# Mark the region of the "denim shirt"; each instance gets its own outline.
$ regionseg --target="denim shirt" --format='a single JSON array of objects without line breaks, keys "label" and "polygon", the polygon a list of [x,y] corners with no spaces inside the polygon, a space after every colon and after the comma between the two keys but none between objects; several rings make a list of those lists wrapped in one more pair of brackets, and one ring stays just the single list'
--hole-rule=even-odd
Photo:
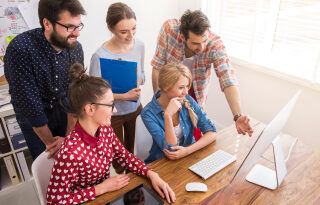
[{"label": "denim shirt", "polygon": [[[166,148],[170,150],[172,146],[167,144],[165,140],[164,110],[162,108],[158,103],[157,99],[160,95],[160,91],[157,91],[154,95],[152,101],[147,104],[142,111],[141,114],[142,119],[146,127],[150,133],[153,139],[153,143],[150,151],[149,152],[150,154],[145,161],[145,163],[149,163],[161,158],[165,156],[162,150]],[[180,111],[179,118],[183,133],[184,141],[182,146],[187,146],[195,142],[193,135],[194,127],[189,116],[188,110],[183,105]],[[216,131],[215,125],[207,118],[206,114],[190,95],[185,95],[186,99],[190,102],[192,108],[198,117],[198,121],[197,126],[203,134],[209,131]]]}]

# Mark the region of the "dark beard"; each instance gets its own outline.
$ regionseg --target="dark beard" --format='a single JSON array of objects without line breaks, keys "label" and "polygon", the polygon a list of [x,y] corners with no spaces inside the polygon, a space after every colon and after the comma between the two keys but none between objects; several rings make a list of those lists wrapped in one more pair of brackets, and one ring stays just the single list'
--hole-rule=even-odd
[{"label": "dark beard", "polygon": [[66,48],[67,49],[72,49],[76,47],[77,42],[72,43],[68,43],[68,38],[75,37],[75,36],[71,34],[66,38],[62,38],[64,37],[59,36],[55,29],[54,29],[50,36],[50,42],[55,46],[62,49]]},{"label": "dark beard", "polygon": [[197,55],[197,53],[193,50],[188,47],[186,43],[185,44],[185,55],[187,58],[191,57],[195,55]]}]

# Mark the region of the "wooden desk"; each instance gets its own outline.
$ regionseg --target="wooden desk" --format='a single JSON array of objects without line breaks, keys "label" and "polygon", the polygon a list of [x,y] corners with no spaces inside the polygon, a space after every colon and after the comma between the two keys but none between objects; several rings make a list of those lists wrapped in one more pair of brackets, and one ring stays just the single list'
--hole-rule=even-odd
[{"label": "wooden desk", "polygon": [[[174,161],[163,158],[148,165],[163,178],[171,187],[175,192],[177,200],[175,204],[278,204],[320,204],[320,151],[311,148],[299,141],[292,151],[291,156],[287,164],[288,173],[278,190],[272,191],[253,184],[246,181],[244,175],[231,184],[229,183],[259,134],[265,125],[256,121],[252,122],[255,133],[253,137],[243,136],[237,139],[237,133],[233,125],[218,132],[217,141],[198,151],[184,158]],[[199,176],[188,170],[188,167],[219,149],[221,149],[237,156],[237,160],[213,176],[206,180],[202,180]],[[107,193],[88,203],[89,204],[105,204],[138,185],[144,183],[151,187],[150,183],[147,179],[129,173],[131,180],[128,186],[118,191]],[[190,182],[200,182],[205,183],[208,187],[208,191],[204,193],[185,192],[185,185]],[[290,146],[295,139],[289,135],[281,134],[281,141],[285,157],[286,157]],[[271,146],[264,155],[267,159],[272,159]],[[262,159],[258,162],[272,168],[273,165],[268,161]]]}]

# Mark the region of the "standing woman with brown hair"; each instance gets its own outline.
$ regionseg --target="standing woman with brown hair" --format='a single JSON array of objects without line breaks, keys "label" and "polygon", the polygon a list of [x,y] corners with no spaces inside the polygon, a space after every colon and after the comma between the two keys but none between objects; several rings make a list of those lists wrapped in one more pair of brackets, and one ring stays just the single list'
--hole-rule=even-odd
[{"label": "standing woman with brown hair", "polygon": [[[107,41],[100,47],[97,50],[93,55],[91,59],[90,71],[90,75],[101,77],[100,58],[114,59],[118,60],[119,59],[126,61],[137,62],[137,70],[138,84],[144,84],[144,59],[145,51],[143,42],[133,37],[135,36],[136,30],[136,18],[135,14],[130,7],[123,3],[118,2],[110,5],[107,12],[106,20],[109,31],[113,34],[112,38]],[[135,122],[142,109],[142,106],[140,102],[140,94],[141,90],[139,88],[135,88],[124,94],[114,93],[115,103],[118,113],[114,114],[112,118],[111,124],[117,136],[129,151],[133,153],[135,136]],[[121,173],[125,170],[115,162],[113,165],[117,173]],[[111,70],[115,68],[107,68]]]}]

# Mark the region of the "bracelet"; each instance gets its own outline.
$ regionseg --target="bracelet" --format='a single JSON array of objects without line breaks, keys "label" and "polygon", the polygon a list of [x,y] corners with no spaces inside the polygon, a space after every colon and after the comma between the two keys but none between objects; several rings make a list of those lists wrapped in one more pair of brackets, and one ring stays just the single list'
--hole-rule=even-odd
[{"label": "bracelet", "polygon": [[235,123],[238,119],[239,118],[243,115],[241,114],[238,114],[234,115],[233,121],[234,119]]}]

